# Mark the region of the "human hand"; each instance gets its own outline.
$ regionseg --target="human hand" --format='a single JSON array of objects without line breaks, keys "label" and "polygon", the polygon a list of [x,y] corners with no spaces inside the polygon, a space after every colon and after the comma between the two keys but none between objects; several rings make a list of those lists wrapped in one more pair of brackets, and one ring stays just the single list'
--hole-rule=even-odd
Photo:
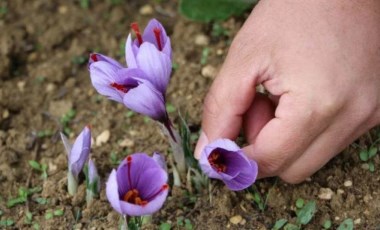
[{"label": "human hand", "polygon": [[[267,0],[260,1],[232,43],[227,57],[218,76],[213,83],[205,99],[202,124],[202,132],[194,156],[199,157],[200,152],[207,143],[219,138],[235,139],[243,128],[249,144],[243,149],[249,157],[257,161],[259,166],[259,177],[279,176],[288,183],[299,183],[314,173],[363,133],[380,122],[379,104],[380,98],[380,1],[370,0],[362,2],[348,1]],[[271,95],[267,97],[256,93],[255,87],[261,83]]]}]

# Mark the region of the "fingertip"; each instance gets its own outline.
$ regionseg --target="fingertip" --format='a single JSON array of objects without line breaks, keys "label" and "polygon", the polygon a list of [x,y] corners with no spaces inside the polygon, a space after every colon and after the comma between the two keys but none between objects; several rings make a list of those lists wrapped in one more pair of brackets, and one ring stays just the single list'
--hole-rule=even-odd
[{"label": "fingertip", "polygon": [[200,157],[201,153],[204,148],[208,143],[209,142],[207,137],[205,133],[202,131],[198,140],[194,153],[195,158],[198,160],[200,159]]}]

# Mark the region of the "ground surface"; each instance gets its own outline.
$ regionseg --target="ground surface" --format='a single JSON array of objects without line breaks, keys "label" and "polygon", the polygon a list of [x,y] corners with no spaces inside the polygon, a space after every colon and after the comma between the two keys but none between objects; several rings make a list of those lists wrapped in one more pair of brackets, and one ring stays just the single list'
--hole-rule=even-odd
[{"label": "ground surface", "polygon": [[[230,35],[223,35],[224,31],[212,30],[212,24],[201,24],[188,21],[178,15],[176,9],[177,5],[171,1],[121,1],[109,0],[91,5],[89,9],[82,8],[78,1],[58,1],[42,0],[28,1],[14,0],[10,1],[0,0],[0,130],[0,218],[3,229],[7,219],[11,228],[26,229],[38,226],[42,229],[117,229],[120,216],[109,206],[104,193],[104,183],[116,161],[129,153],[140,151],[151,153],[156,150],[167,154],[168,144],[159,132],[154,122],[129,112],[122,106],[97,95],[90,83],[89,75],[85,64],[89,53],[94,50],[124,61],[122,47],[129,30],[129,23],[136,20],[143,26],[150,18],[155,17],[162,21],[172,38],[176,66],[167,95],[167,100],[184,114],[189,114],[188,122],[195,135],[199,131],[202,100],[225,56],[231,40],[244,21],[244,17],[231,19],[221,24]],[[335,229],[345,218],[353,218],[357,229],[375,229],[380,227],[380,162],[378,154],[373,159],[375,172],[368,171],[368,164],[359,159],[360,150],[369,146],[379,138],[377,130],[373,130],[353,144],[308,181],[299,185],[290,185],[270,178],[255,183],[262,196],[269,194],[265,211],[261,212],[252,200],[252,195],[246,192],[231,192],[218,182],[212,182],[211,192],[205,191],[189,195],[186,189],[174,189],[160,212],[153,216],[151,224],[145,225],[146,229],[157,229],[161,222],[171,223],[174,229],[181,229],[181,220],[188,218],[194,229],[271,229],[276,220],[284,218],[295,224],[296,214],[295,201],[299,198],[317,201],[317,212],[305,229],[321,229],[321,224],[330,219]],[[58,134],[61,128],[71,129],[72,138],[87,124],[91,124],[95,142],[103,138],[103,143],[93,144],[92,157],[98,166],[102,181],[102,195],[87,208],[85,201],[84,185],[80,185],[78,194],[74,197],[67,196],[66,187],[66,156]],[[29,196],[27,201],[8,209],[7,200],[18,196],[20,187],[37,188],[37,192]],[[32,170],[28,163],[30,159],[48,165],[48,176],[46,180],[40,179],[40,173]],[[75,116],[63,127],[61,116],[75,110]],[[179,120],[176,112],[169,113],[174,120]],[[26,216],[28,211],[33,215],[30,222]],[[208,59],[200,61],[207,51]],[[53,217],[48,214],[61,209]],[[327,199],[320,199],[321,195],[327,195]],[[109,130],[110,138],[105,135]]]}]

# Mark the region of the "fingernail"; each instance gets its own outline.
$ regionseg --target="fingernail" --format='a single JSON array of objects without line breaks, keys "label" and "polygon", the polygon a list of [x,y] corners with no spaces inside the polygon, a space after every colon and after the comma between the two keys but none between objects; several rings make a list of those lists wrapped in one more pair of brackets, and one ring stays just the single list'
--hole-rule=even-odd
[{"label": "fingernail", "polygon": [[201,153],[203,149],[208,143],[208,139],[205,133],[202,131],[198,140],[194,153],[195,158],[199,160],[200,158]]}]

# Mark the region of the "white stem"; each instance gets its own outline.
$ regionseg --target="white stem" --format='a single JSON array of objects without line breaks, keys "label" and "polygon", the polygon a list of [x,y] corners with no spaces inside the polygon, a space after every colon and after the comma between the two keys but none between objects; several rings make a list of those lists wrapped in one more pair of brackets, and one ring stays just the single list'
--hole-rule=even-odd
[{"label": "white stem", "polygon": [[[183,149],[182,142],[181,138],[177,131],[171,125],[170,129],[171,129],[169,132],[168,127],[167,127],[161,123],[158,123],[163,133],[168,137],[169,141],[173,154],[174,160],[176,164],[178,171],[181,175],[185,175],[186,173],[186,168],[185,157]],[[173,135],[170,135],[170,131]],[[174,141],[173,137],[174,135],[175,140]]]},{"label": "white stem", "polygon": [[68,181],[68,190],[69,194],[73,196],[77,191],[78,184],[77,179],[72,173],[71,171],[68,171],[68,177],[67,175]]},{"label": "white stem", "polygon": [[97,195],[90,190],[91,189],[86,189],[86,199],[87,207],[89,207],[92,202],[92,201],[96,196]]}]

